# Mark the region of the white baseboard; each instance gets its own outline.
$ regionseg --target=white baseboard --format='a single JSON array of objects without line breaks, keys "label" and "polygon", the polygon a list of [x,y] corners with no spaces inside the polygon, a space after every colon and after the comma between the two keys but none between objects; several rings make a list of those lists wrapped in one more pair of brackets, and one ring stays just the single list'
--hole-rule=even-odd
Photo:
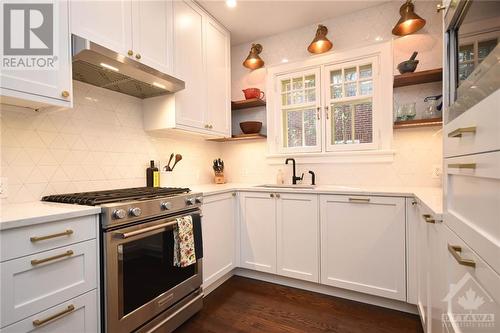
[{"label": "white baseboard", "polygon": [[207,286],[203,285],[203,289],[204,295],[205,297],[220,286],[235,274],[234,273],[235,270],[234,269],[229,272],[223,275],[219,278]]},{"label": "white baseboard", "polygon": [[414,314],[418,314],[417,306],[404,302],[367,294],[319,284],[261,272],[240,268],[236,268],[219,279],[204,289],[205,295],[207,295],[217,288],[234,275],[250,278],[286,286],[333,296],[364,303],[405,312]]}]

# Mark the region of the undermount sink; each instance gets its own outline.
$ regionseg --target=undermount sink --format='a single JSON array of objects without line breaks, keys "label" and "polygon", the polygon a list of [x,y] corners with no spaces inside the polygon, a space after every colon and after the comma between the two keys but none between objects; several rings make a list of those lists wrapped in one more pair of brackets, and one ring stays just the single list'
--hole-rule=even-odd
[{"label": "undermount sink", "polygon": [[296,184],[262,184],[264,185],[259,185],[254,187],[273,188],[278,188],[297,189],[313,189],[317,186],[313,185],[297,184]]}]

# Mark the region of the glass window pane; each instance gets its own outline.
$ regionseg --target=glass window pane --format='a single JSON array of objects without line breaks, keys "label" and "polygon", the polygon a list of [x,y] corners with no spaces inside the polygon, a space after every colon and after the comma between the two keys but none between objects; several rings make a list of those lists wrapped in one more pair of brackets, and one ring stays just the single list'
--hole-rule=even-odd
[{"label": "glass window pane", "polygon": [[331,98],[335,99],[340,98],[342,98],[342,86],[340,85],[335,85],[331,86]]},{"label": "glass window pane", "polygon": [[302,111],[287,111],[286,114],[286,124],[285,128],[286,132],[285,134],[287,138],[288,147],[299,147],[303,145],[302,142]]},{"label": "glass window pane", "polygon": [[293,78],[293,90],[299,90],[303,88],[303,78],[301,77],[299,78]]},{"label": "glass window pane", "polygon": [[299,92],[293,92],[292,95],[292,103],[295,104],[302,104],[304,102],[303,97],[303,92],[301,91],[297,91]]},{"label": "glass window pane", "polygon": [[281,90],[282,92],[289,91],[291,86],[290,84],[290,80],[289,79],[287,80],[282,80],[281,83]]},{"label": "glass window pane", "polygon": [[330,81],[331,83],[336,84],[342,83],[342,70],[338,70],[334,71],[331,71],[330,74]]},{"label": "glass window pane", "polygon": [[483,41],[478,43],[478,58],[480,63],[482,59],[483,59],[487,57],[490,52],[496,47],[497,43],[497,39],[492,39],[494,40]]},{"label": "glass window pane", "polygon": [[366,80],[368,81],[360,81],[360,95],[370,95],[372,92],[372,81],[370,80]]},{"label": "glass window pane", "polygon": [[366,99],[345,103],[336,103],[332,104],[333,116],[331,122],[332,133],[331,144],[348,144],[369,143],[373,142],[373,129],[372,106],[372,99]]},{"label": "glass window pane", "polygon": [[352,119],[351,104],[333,104],[332,107],[333,111],[332,124],[333,133],[332,134],[332,144],[343,144],[351,142],[352,132]]},{"label": "glass window pane", "polygon": [[317,117],[316,113],[314,109],[309,109],[304,111],[304,132],[305,146],[315,146],[317,145],[316,126]]},{"label": "glass window pane", "polygon": [[291,103],[291,93],[284,93],[286,94],[282,94],[282,105],[285,106],[290,105]]},{"label": "glass window pane", "polygon": [[459,80],[462,81],[466,79],[472,73],[474,69],[474,64],[472,63],[461,63],[463,64],[459,64]]},{"label": "glass window pane", "polygon": [[357,72],[356,67],[351,67],[353,68],[348,68],[344,70],[344,73],[345,81],[356,81],[357,79]]},{"label": "glass window pane", "polygon": [[315,102],[316,98],[315,100],[315,89],[309,89],[307,90],[306,91],[306,102]]},{"label": "glass window pane", "polygon": [[367,64],[369,65],[360,66],[359,71],[359,75],[360,79],[366,78],[370,78],[372,75],[372,66],[371,64]]},{"label": "glass window pane", "polygon": [[354,143],[370,143],[373,141],[372,104],[371,98],[370,100],[363,101],[355,104],[354,107]]},{"label": "glass window pane", "polygon": [[345,92],[345,96],[348,97],[356,96],[357,90],[357,84],[355,83],[346,83],[344,86]]},{"label": "glass window pane", "polygon": [[469,44],[471,45],[463,45],[459,47],[459,55],[458,53],[459,62],[472,61],[474,58],[473,44]]},{"label": "glass window pane", "polygon": [[311,88],[315,87],[315,75],[310,75],[305,77],[305,88]]}]

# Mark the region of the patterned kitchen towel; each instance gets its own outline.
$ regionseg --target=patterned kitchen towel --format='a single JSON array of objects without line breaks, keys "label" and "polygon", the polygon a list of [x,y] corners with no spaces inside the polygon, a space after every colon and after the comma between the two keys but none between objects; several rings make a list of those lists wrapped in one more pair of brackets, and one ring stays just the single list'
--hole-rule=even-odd
[{"label": "patterned kitchen towel", "polygon": [[186,267],[196,263],[195,249],[193,231],[193,222],[191,216],[184,216],[186,217],[176,218],[177,224],[173,229],[174,243],[174,266],[179,267]]}]

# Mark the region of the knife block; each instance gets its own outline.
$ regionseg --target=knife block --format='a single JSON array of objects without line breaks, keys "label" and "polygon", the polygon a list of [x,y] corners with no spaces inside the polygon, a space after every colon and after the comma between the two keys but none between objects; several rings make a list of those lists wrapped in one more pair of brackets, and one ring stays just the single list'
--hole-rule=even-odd
[{"label": "knife block", "polygon": [[214,180],[215,184],[223,184],[225,183],[225,179],[224,174],[223,172],[215,172],[215,175]]}]

